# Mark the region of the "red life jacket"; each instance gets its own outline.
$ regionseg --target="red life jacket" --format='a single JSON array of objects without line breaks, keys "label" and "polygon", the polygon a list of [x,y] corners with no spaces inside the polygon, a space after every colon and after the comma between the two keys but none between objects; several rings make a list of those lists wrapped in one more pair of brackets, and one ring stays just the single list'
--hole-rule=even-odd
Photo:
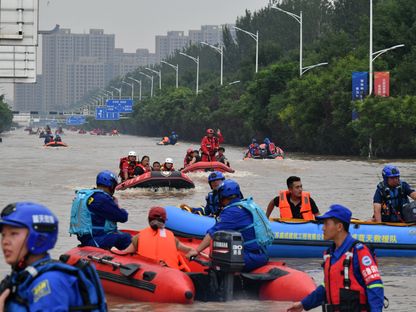
[{"label": "red life jacket", "polygon": [[138,166],[136,167],[139,167],[143,169],[143,173],[145,173],[151,171],[149,168],[144,166],[140,163],[136,165]]},{"label": "red life jacket", "polygon": [[331,307],[330,311],[339,311],[339,305],[348,304],[341,302],[341,291],[350,294],[354,291],[356,292],[354,295],[358,296],[357,306],[359,306],[360,311],[369,311],[365,287],[360,284],[354,274],[353,259],[354,252],[356,253],[359,261],[360,271],[366,284],[376,280],[380,280],[380,277],[376,263],[367,247],[363,245],[361,249],[355,248],[359,241],[356,241],[352,246],[338,261],[331,265],[329,250],[326,251],[324,255],[324,278],[326,294],[327,306]]},{"label": "red life jacket", "polygon": [[276,154],[276,147],[274,143],[272,142],[270,142],[268,146],[269,150],[269,153],[273,155],[274,154]]},{"label": "red life jacket", "polygon": [[[279,200],[280,218],[287,219],[292,219],[293,217],[289,202],[287,198],[290,194],[288,190],[283,190],[279,192]],[[315,220],[315,216],[312,212],[312,208],[310,202],[310,193],[308,192],[302,192],[301,199],[301,205],[300,212],[304,220]]]}]

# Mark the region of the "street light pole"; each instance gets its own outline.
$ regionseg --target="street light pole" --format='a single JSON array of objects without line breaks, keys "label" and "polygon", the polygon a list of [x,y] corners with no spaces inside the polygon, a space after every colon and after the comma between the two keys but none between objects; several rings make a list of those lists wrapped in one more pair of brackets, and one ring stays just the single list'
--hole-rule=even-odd
[{"label": "street light pole", "polygon": [[119,93],[119,99],[121,99],[121,88],[117,88],[110,86],[110,88],[112,88],[118,91]]},{"label": "street light pole", "polygon": [[130,86],[131,88],[131,99],[134,100],[133,98],[134,96],[134,85],[132,82],[131,84],[124,81],[121,82],[123,83]]},{"label": "street light pole", "polygon": [[326,62],[322,62],[324,63],[319,63],[314,65],[303,67],[302,70],[301,74],[303,74],[309,70],[314,68],[317,67],[327,65],[329,64]]},{"label": "street light pole", "polygon": [[221,62],[220,69],[220,84],[222,87],[223,83],[223,45],[222,45],[219,47],[217,47],[213,45],[209,44],[205,42],[201,42],[202,45],[206,45],[206,46],[210,47],[215,50],[219,53],[220,53],[221,59],[220,64]]},{"label": "street light pole", "polygon": [[153,97],[153,79],[154,77],[150,75],[148,75],[142,72],[139,72],[139,74],[141,74],[145,76],[150,79],[151,79],[151,97]]},{"label": "street light pole", "polygon": [[173,68],[176,72],[176,88],[178,88],[178,67],[179,69],[178,63],[176,66],[165,61],[161,60],[161,63],[163,63]]},{"label": "street light pole", "polygon": [[404,44],[400,44],[398,45],[392,46],[392,47],[376,51],[371,54],[370,64],[369,73],[369,95],[373,94],[372,93],[373,85],[373,66],[372,64],[376,58],[385,53],[391,50],[392,50],[406,46]]},{"label": "street light pole", "polygon": [[102,88],[100,88],[101,90],[109,94],[110,96],[111,94],[111,99],[115,98],[114,97],[113,92],[111,91],[106,90]]},{"label": "street light pole", "polygon": [[141,80],[137,80],[131,77],[127,77],[127,79],[129,79],[133,81],[134,81],[139,84],[139,101],[143,100],[142,99],[142,82]]},{"label": "street light pole", "polygon": [[275,5],[274,5],[270,7],[274,9],[275,9],[284,13],[285,13],[295,19],[300,25],[300,36],[299,34],[300,39],[300,43],[299,60],[299,73],[301,77],[303,73],[303,26],[302,12],[301,10],[299,15],[297,15],[295,14],[284,10],[280,8]]},{"label": "street light pole", "polygon": [[187,57],[195,62],[197,66],[197,70],[196,85],[196,93],[198,96],[199,88],[199,56],[195,57],[188,55],[182,52],[180,52],[180,54],[186,57]]},{"label": "street light pole", "polygon": [[161,70],[157,71],[150,68],[146,68],[148,67],[144,68],[154,73],[159,76],[159,90],[161,90]]},{"label": "street light pole", "polygon": [[258,73],[258,56],[259,38],[258,32],[257,30],[256,34],[249,32],[240,28],[236,26],[234,26],[234,29],[241,31],[247,34],[256,41],[256,61],[255,72]]}]

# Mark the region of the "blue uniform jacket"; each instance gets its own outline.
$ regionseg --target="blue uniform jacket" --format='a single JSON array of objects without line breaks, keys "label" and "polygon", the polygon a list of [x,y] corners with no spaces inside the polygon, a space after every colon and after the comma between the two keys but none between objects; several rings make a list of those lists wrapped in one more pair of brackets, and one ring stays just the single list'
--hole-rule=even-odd
[{"label": "blue uniform jacket", "polygon": [[[76,277],[59,271],[48,271],[33,279],[27,279],[17,287],[16,293],[22,298],[27,301],[28,307],[20,304],[10,295],[6,305],[6,311],[20,312],[21,311],[39,312],[44,311],[50,311],[54,312],[61,311],[68,311],[70,306],[83,306],[83,301],[79,291],[78,282]],[[37,268],[42,267],[38,264],[50,259],[49,254],[48,256],[31,265]],[[14,272],[12,276],[12,280],[16,280],[20,272]]]},{"label": "blue uniform jacket", "polygon": [[[381,284],[382,284],[381,280],[373,281],[369,285],[365,286],[364,280],[360,271],[359,264],[359,260],[356,253],[354,251],[353,260],[353,272],[358,281],[362,286],[366,288],[366,292],[368,303],[370,307],[371,312],[377,312],[382,311],[383,307],[384,297],[384,289]],[[318,306],[325,302],[326,294],[324,285],[320,285],[317,289],[301,301],[305,310],[309,310]],[[331,260],[331,264],[333,264],[339,260],[351,247],[355,240],[351,235],[348,235],[341,246],[334,251],[330,249]],[[360,248],[358,243],[355,248]]]},{"label": "blue uniform jacket", "polygon": [[[240,231],[244,241],[249,241],[255,239],[255,233],[254,228],[249,228],[241,232],[241,229],[252,224],[253,222],[253,218],[250,212],[243,208],[239,208],[237,205],[229,208],[226,207],[222,210],[216,224],[206,232],[212,237],[215,232],[223,230]],[[245,266],[244,271],[250,271],[267,263],[268,261],[268,256],[263,253],[259,245],[255,241],[244,246],[244,258]],[[234,202],[240,201],[240,199],[235,199],[230,204]]]},{"label": "blue uniform jacket", "polygon": [[204,215],[210,216],[208,215],[214,215],[219,209],[219,201],[218,194],[216,190],[212,190],[214,191],[209,192],[206,198],[206,205],[204,211]]},{"label": "blue uniform jacket", "polygon": [[[404,198],[399,198],[396,193],[395,195],[396,199],[392,200],[392,204],[395,209],[399,208],[403,204],[407,202],[408,202],[407,196],[408,196],[413,192],[416,190],[412,189],[408,183],[404,181],[401,181],[401,185],[403,193],[406,197]],[[377,187],[373,199],[373,203],[377,203],[382,204],[385,200],[385,198],[383,198],[383,195]],[[398,191],[397,188],[393,189],[394,194],[395,193],[399,192]],[[401,202],[398,201],[401,200]]]},{"label": "blue uniform jacket", "polygon": [[[110,195],[101,192],[97,192],[92,195],[88,200],[87,207],[92,213],[92,223],[93,227],[104,227],[105,220],[109,220],[114,222],[118,222],[125,223],[128,219],[128,212],[124,209],[120,209],[118,205]],[[95,229],[93,231],[93,235],[96,236],[105,234],[103,230]]]}]

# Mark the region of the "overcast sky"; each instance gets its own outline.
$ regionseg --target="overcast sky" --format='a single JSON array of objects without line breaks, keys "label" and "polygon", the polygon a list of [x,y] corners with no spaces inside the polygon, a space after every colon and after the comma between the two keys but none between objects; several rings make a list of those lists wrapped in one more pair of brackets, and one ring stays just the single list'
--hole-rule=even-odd
[{"label": "overcast sky", "polygon": [[39,23],[40,30],[51,30],[57,23],[63,28],[70,28],[73,33],[87,33],[90,28],[103,28],[106,34],[116,34],[116,48],[124,48],[125,52],[133,52],[138,48],[146,48],[154,53],[155,41],[155,35],[162,35],[171,30],[179,30],[200,29],[200,25],[217,25],[227,23],[234,23],[237,17],[244,15],[246,9],[255,11],[268,5],[269,0],[40,0]]}]

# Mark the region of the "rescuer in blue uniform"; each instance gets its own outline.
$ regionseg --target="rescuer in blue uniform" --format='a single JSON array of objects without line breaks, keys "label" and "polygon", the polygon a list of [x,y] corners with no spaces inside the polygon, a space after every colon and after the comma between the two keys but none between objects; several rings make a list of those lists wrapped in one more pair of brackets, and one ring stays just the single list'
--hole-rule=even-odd
[{"label": "rescuer in blue uniform", "polygon": [[198,247],[187,254],[188,258],[198,255],[202,251],[210,245],[211,238],[215,232],[223,230],[238,231],[242,234],[244,242],[248,242],[244,246],[244,261],[245,265],[242,271],[250,271],[262,266],[268,262],[268,257],[267,253],[257,242],[254,228],[250,227],[253,223],[253,218],[252,213],[240,206],[233,206],[232,203],[240,202],[243,198],[239,185],[234,180],[224,180],[218,189],[218,193],[221,210],[216,224],[208,230],[206,235]]},{"label": "rescuer in blue uniform", "polygon": [[416,191],[406,182],[400,180],[400,171],[396,166],[390,165],[386,165],[382,171],[383,180],[377,186],[377,188],[373,198],[374,218],[375,222],[404,222],[402,215],[403,205],[409,203],[409,197],[416,201]]},{"label": "rescuer in blue uniform", "polygon": [[299,312],[304,310],[309,310],[323,304],[323,311],[366,311],[377,312],[382,311],[384,299],[384,289],[375,258],[369,249],[362,243],[354,239],[348,232],[351,218],[351,211],[342,205],[332,205],[329,210],[322,216],[316,218],[324,221],[323,231],[325,240],[333,240],[335,244],[324,253],[324,283],[300,302],[295,303],[286,311],[291,312]]},{"label": "rescuer in blue uniform", "polygon": [[219,212],[219,202],[218,193],[217,189],[222,183],[225,179],[225,177],[222,172],[217,171],[213,171],[208,177],[208,182],[212,191],[207,194],[206,199],[206,204],[204,208],[200,207],[196,208],[192,208],[191,212],[207,216],[216,216]]},{"label": "rescuer in blue uniform", "polygon": [[93,189],[89,189],[79,190],[72,204],[70,226],[69,234],[75,234],[83,246],[93,246],[108,249],[114,246],[119,249],[124,249],[131,244],[131,235],[127,233],[123,233],[117,230],[117,222],[126,222],[128,218],[128,212],[118,206],[117,199],[113,196],[117,182],[117,177],[110,171],[106,170],[98,173],[96,181],[97,188]]},{"label": "rescuer in blue uniform", "polygon": [[91,266],[96,278],[97,284],[93,284],[81,270],[58,261],[52,261],[48,253],[56,244],[58,233],[58,219],[49,209],[41,205],[29,202],[19,202],[7,206],[1,211],[0,228],[2,237],[1,242],[5,262],[12,267],[12,272],[0,284],[0,311],[11,311],[15,312],[26,311],[78,311],[90,307],[89,311],[106,311],[105,297],[95,269]]}]

